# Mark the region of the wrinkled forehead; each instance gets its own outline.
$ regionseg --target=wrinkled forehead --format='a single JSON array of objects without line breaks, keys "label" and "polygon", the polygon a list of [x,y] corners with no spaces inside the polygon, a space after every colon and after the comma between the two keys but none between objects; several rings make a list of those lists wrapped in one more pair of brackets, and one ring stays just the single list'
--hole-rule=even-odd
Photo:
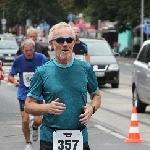
[{"label": "wrinkled forehead", "polygon": [[25,43],[27,44],[24,44],[23,48],[24,50],[29,49],[34,49],[34,45],[30,43]]},{"label": "wrinkled forehead", "polygon": [[28,37],[33,36],[31,37],[36,37],[37,35],[38,34],[34,31],[28,31],[30,32],[27,34]]},{"label": "wrinkled forehead", "polygon": [[73,27],[74,32],[80,32],[80,29],[77,27]]},{"label": "wrinkled forehead", "polygon": [[58,27],[60,28],[56,28],[53,33],[54,33],[53,36],[54,37],[73,37],[74,36],[71,28],[67,27]]}]

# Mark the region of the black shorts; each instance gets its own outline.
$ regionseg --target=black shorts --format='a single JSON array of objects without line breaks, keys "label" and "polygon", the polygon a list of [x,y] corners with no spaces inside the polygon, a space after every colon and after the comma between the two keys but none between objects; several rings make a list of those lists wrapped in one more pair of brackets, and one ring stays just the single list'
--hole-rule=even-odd
[{"label": "black shorts", "polygon": [[[49,142],[47,142],[40,140],[40,150],[53,150],[53,144]],[[90,150],[90,148],[88,144],[89,143],[84,143],[83,146],[83,150]]]},{"label": "black shorts", "polygon": [[[24,111],[25,100],[19,100],[19,103],[20,111]],[[38,104],[43,104],[43,100],[38,100]]]}]

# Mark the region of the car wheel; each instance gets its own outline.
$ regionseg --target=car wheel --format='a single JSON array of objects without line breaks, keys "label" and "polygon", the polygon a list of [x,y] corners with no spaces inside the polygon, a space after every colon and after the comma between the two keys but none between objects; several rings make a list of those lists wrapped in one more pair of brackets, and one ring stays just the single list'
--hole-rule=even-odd
[{"label": "car wheel", "polygon": [[141,102],[140,97],[139,99],[138,93],[136,88],[135,86],[133,90],[132,101],[133,107],[136,107],[137,109],[137,113],[145,113],[145,110],[147,105]]},{"label": "car wheel", "polygon": [[118,88],[119,86],[119,82],[117,83],[111,83],[111,87],[114,88]]}]

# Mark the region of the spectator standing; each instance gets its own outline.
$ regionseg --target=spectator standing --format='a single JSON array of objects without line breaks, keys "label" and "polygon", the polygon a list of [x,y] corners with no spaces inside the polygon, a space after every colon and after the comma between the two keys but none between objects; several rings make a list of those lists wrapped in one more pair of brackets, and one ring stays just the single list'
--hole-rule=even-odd
[{"label": "spectator standing", "polygon": [[135,53],[138,53],[140,49],[140,38],[139,33],[135,33],[134,35],[133,42],[133,49]]},{"label": "spectator standing", "polygon": [[80,35],[80,31],[79,27],[73,27],[74,32],[76,37],[75,38],[75,44],[73,48],[73,50],[74,54],[72,55],[76,54],[74,55],[84,55],[85,56],[85,60],[89,63],[90,63],[90,56],[88,52],[88,48],[86,44],[79,40]]}]

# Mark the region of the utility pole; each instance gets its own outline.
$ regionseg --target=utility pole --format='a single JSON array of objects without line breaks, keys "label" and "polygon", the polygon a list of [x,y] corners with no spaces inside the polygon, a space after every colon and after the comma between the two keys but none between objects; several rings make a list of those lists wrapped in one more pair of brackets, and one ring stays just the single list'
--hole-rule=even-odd
[{"label": "utility pole", "polygon": [[4,6],[3,9],[3,20],[5,17]]},{"label": "utility pole", "polygon": [[141,0],[141,28],[140,32],[141,30],[140,36],[141,34],[141,41],[140,45],[142,46],[143,42],[143,34],[144,22],[144,18],[143,20],[144,16],[144,0]]}]

